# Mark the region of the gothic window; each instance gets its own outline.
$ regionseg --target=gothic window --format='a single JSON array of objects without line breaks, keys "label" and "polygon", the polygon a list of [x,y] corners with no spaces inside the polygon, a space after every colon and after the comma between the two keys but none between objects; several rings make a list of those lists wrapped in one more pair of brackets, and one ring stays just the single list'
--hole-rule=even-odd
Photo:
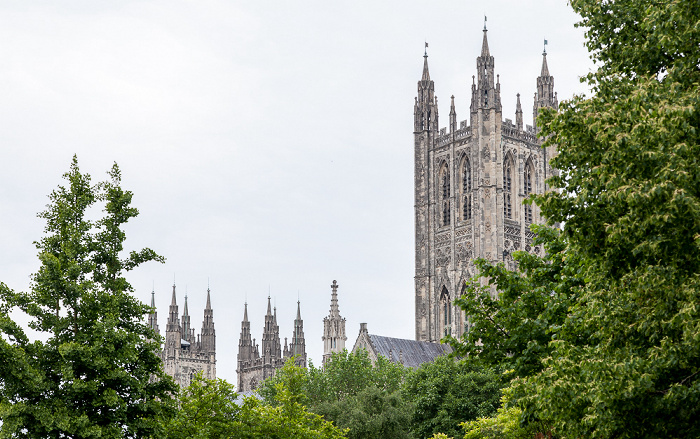
[{"label": "gothic window", "polygon": [[448,335],[451,334],[452,314],[452,306],[447,288],[443,286],[440,299],[441,308],[442,314],[441,319],[444,335]]},{"label": "gothic window", "polygon": [[441,168],[439,175],[440,187],[440,196],[441,216],[442,218],[441,225],[445,226],[450,224],[451,215],[450,202],[450,181],[448,165],[445,163]]},{"label": "gothic window", "polygon": [[[533,184],[534,168],[531,160],[528,160],[525,167],[524,174],[524,193],[526,197],[530,195],[533,191]],[[531,224],[533,220],[532,206],[533,205],[529,204],[524,205],[525,211],[525,220],[526,224]]]},{"label": "gothic window", "polygon": [[512,196],[513,188],[512,181],[513,169],[513,165],[512,156],[508,155],[505,161],[503,175],[504,182],[503,180],[504,214],[505,218],[512,219]]},{"label": "gothic window", "polygon": [[472,219],[472,192],[471,169],[469,160],[465,157],[462,163],[461,170],[462,183],[461,186],[462,212],[462,219],[466,221]]}]

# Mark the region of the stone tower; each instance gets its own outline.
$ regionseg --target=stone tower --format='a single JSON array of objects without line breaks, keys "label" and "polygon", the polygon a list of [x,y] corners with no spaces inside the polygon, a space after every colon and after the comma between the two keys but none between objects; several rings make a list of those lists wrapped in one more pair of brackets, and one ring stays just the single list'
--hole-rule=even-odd
[{"label": "stone tower", "polygon": [[[542,255],[542,249],[532,246],[533,233],[529,229],[529,224],[542,222],[536,205],[523,205],[522,201],[532,193],[542,193],[546,190],[544,180],[554,172],[547,162],[556,151],[551,148],[544,150],[534,128],[528,125],[524,127],[519,93],[517,97],[515,124],[509,119],[502,120],[502,113],[499,76],[494,74],[494,57],[490,54],[485,26],[480,54],[477,58],[477,75],[472,77],[470,111],[469,118],[457,124],[454,95],[450,103],[449,124],[448,128],[439,128],[437,99],[434,82],[430,79],[427,51],[414,105],[415,202],[415,333],[418,341],[438,341],[446,334],[462,335],[467,325],[466,317],[454,304],[454,299],[463,293],[466,281],[475,274],[473,259],[481,257],[494,262],[501,261],[514,268],[511,252],[519,249]],[[553,78],[549,73],[544,53],[541,74],[538,79],[533,116],[543,107],[558,108]]]},{"label": "stone tower", "polygon": [[[165,345],[161,355],[165,372],[171,376],[182,388],[189,385],[195,373],[202,371],[204,377],[210,379],[216,378],[216,357],[215,332],[213,318],[213,311],[211,307],[210,290],[207,288],[207,300],[204,312],[204,319],[200,336],[195,337],[195,329],[191,328],[187,299],[185,295],[185,300],[182,321],[178,316],[178,307],[176,297],[176,286],[173,285],[172,297],[166,326]],[[158,333],[157,316],[155,310],[149,316],[149,324]],[[153,292],[151,306],[155,308],[155,295]]]},{"label": "stone tower", "polygon": [[287,359],[295,355],[297,356],[295,363],[306,368],[307,356],[305,349],[305,342],[299,302],[297,308],[297,316],[294,322],[294,332],[292,338],[292,342],[289,346],[285,337],[285,346],[283,352],[281,347],[277,317],[276,306],[273,313],[270,296],[268,301],[262,340],[262,356],[260,352],[260,346],[256,343],[255,339],[251,339],[250,324],[248,317],[247,303],[245,304],[243,320],[241,326],[241,334],[239,340],[239,348],[237,362],[237,374],[238,378],[237,391],[241,392],[253,390],[265,379],[274,376],[277,370],[281,368]]},{"label": "stone tower", "polygon": [[332,292],[330,314],[324,318],[324,330],[322,338],[324,345],[323,364],[330,358],[332,353],[337,352],[342,352],[345,348],[345,341],[347,340],[345,328],[345,319],[340,316],[338,304],[337,291],[339,285],[334,279],[331,286]]}]

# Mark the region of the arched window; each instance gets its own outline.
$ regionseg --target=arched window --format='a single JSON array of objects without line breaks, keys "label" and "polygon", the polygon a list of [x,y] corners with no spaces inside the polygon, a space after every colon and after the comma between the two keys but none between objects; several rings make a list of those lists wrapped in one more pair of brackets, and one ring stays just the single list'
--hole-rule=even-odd
[{"label": "arched window", "polygon": [[441,224],[445,226],[450,224],[451,215],[450,202],[450,184],[449,169],[447,164],[445,162],[441,168],[439,175],[440,181],[440,201],[442,221]]},{"label": "arched window", "polygon": [[441,310],[441,319],[443,330],[444,335],[448,335],[451,334],[452,314],[452,306],[448,290],[445,286],[443,286],[440,298]]},{"label": "arched window", "polygon": [[[526,197],[530,195],[533,191],[534,167],[531,160],[528,160],[525,167],[524,174],[524,193]],[[533,220],[532,206],[533,205],[529,204],[524,205],[525,209],[525,220],[526,224],[531,224]]]},{"label": "arched window", "polygon": [[512,217],[512,196],[513,186],[512,181],[513,169],[513,165],[512,156],[508,155],[505,161],[503,175],[503,186],[504,208],[504,217],[511,219]]},{"label": "arched window", "polygon": [[462,220],[470,220],[472,217],[472,190],[471,169],[469,160],[465,157],[462,162],[461,171],[461,176],[462,182],[461,187],[462,215]]}]

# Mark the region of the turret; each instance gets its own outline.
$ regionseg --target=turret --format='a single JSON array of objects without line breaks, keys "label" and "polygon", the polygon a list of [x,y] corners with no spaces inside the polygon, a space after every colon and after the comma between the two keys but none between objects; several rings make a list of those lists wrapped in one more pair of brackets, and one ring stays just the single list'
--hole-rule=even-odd
[{"label": "turret", "polygon": [[518,92],[517,96],[516,111],[516,125],[519,131],[523,131],[523,115],[521,103],[520,99],[520,95]]},{"label": "turret", "polygon": [[184,308],[182,318],[182,339],[190,343],[194,343],[193,336],[191,329],[190,318],[188,310],[188,297],[185,293],[185,297]]},{"label": "turret", "polygon": [[542,66],[540,75],[537,79],[537,91],[534,96],[533,115],[533,125],[537,131],[537,117],[541,108],[549,108],[558,109],[558,105],[557,94],[554,90],[554,78],[549,73],[547,62],[547,55],[546,50],[542,52],[543,57]]},{"label": "turret", "polygon": [[490,55],[487,37],[487,29],[484,25],[481,54],[477,59],[477,72],[476,83],[473,76],[471,109],[472,117],[472,126],[476,125],[475,113],[479,110],[492,109],[501,112],[500,84],[497,78],[494,74],[494,57]]},{"label": "turret", "polygon": [[415,100],[414,111],[414,132],[419,132],[428,131],[437,132],[439,128],[438,121],[437,99],[434,92],[434,83],[430,78],[427,57],[427,49],[424,56],[424,64],[421,79],[418,83],[418,94]]},{"label": "turret", "polygon": [[296,364],[303,367],[306,367],[307,359],[307,354],[305,348],[305,339],[303,327],[303,321],[300,312],[300,300],[297,303],[297,314],[294,323],[294,330],[291,343],[289,347],[289,356],[297,356]]},{"label": "turret", "polygon": [[274,360],[281,358],[281,350],[279,334],[279,328],[276,323],[276,308],[274,316],[272,312],[270,297],[268,297],[268,302],[267,313],[265,317],[265,323],[262,342],[262,351],[263,363],[267,364],[270,363],[274,363]]},{"label": "turret", "polygon": [[[208,287],[207,292],[207,297],[206,306],[204,310],[204,316],[201,333],[201,351],[207,354],[215,354],[216,346],[215,337],[216,339],[213,317],[213,311],[211,306],[210,291]],[[244,315],[246,322],[247,320],[247,309]],[[250,338],[250,332],[248,326],[248,335]]]},{"label": "turret", "polygon": [[452,95],[451,98],[451,103],[449,117],[449,125],[450,133],[454,134],[456,132],[457,128],[457,119],[454,100],[454,95]]},{"label": "turret", "polygon": [[338,303],[337,290],[339,286],[335,279],[331,286],[332,292],[330,314],[324,318],[324,335],[321,337],[324,342],[324,348],[323,363],[329,360],[333,352],[342,352],[345,348],[345,342],[347,339],[345,331],[345,319],[340,316]]},{"label": "turret", "polygon": [[178,314],[178,307],[176,301],[176,287],[173,283],[173,287],[171,303],[169,307],[169,314],[166,326],[166,352],[171,355],[174,355],[174,350],[180,349],[181,343],[181,329]]},{"label": "turret", "polygon": [[154,330],[157,335],[160,335],[159,328],[157,322],[157,312],[155,302],[155,293],[153,289],[152,291],[151,306],[152,310],[149,314],[148,320],[148,324],[150,328]]}]

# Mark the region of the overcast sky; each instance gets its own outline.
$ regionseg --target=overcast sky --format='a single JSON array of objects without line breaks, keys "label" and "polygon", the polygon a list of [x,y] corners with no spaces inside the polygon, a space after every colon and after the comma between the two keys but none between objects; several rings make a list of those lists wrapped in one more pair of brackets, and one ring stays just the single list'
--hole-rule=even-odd
[{"label": "overcast sky", "polygon": [[127,249],[150,247],[167,258],[166,264],[147,263],[128,275],[138,297],[147,302],[154,284],[160,328],[164,331],[174,278],[181,307],[187,291],[192,322],[199,334],[209,281],[217,335],[217,375],[235,383],[236,356],[244,303],[247,297],[253,337],[261,340],[268,291],[276,303],[281,337],[291,337],[298,296],[301,304],[308,354],[319,365],[322,353],[322,318],[329,313],[331,281],[338,280],[340,312],[347,319],[348,349],[353,345],[363,321],[372,333],[403,338],[414,338],[413,103],[423,64],[424,41],[428,42],[430,72],[439,98],[440,126],[447,126],[450,97],[454,93],[458,120],[468,119],[471,84],[481,46],[484,14],[488,15],[489,44],[500,79],[504,118],[515,119],[516,92],[521,94],[526,124],[532,124],[532,100],[541,64],[544,38],[548,39],[548,63],[560,101],[586,90],[578,79],[593,67],[583,46],[583,31],[573,26],[577,19],[564,0],[462,1],[164,1],[15,1],[0,2],[0,279],[13,289],[28,290],[30,276],[39,266],[33,241],[41,239],[44,223],[37,217],[76,153],[82,170],[101,181],[114,161],[122,168],[124,188],[134,191],[134,204],[141,214],[127,226]]}]

